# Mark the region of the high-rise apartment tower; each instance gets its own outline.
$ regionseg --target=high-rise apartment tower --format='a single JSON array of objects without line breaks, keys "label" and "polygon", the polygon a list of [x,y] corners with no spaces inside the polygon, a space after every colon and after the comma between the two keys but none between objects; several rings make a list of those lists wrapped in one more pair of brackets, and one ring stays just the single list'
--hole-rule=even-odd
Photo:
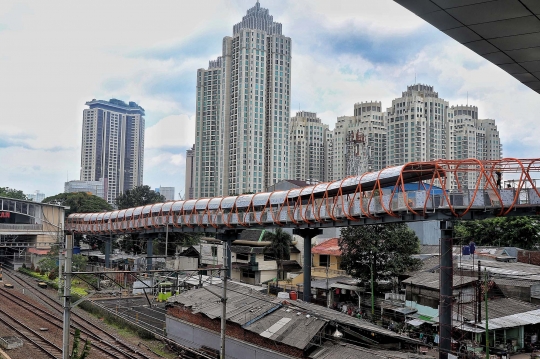
[{"label": "high-rise apartment tower", "polygon": [[[195,198],[261,191],[278,181],[289,178],[288,137],[289,131],[291,64],[291,39],[282,34],[282,25],[274,21],[268,10],[262,8],[258,1],[255,6],[248,10],[242,21],[233,27],[233,36],[226,36],[223,40],[222,57],[215,62],[216,70],[212,71],[212,63],[208,70],[198,70],[197,105],[197,123],[195,153],[200,160],[195,163]],[[213,79],[203,87],[198,84],[207,73]],[[219,99],[216,105],[214,101],[216,95]],[[216,123],[214,130],[214,110]],[[218,159],[214,165],[213,159]]]},{"label": "high-rise apartment tower", "polygon": [[116,99],[105,101],[95,99],[86,103],[89,108],[83,111],[82,145],[81,152],[81,181],[98,181],[103,178],[108,186],[105,190],[107,203],[113,204],[117,196],[143,183],[144,134],[145,128],[144,109],[134,102],[126,103]]},{"label": "high-rise apartment tower", "polygon": [[392,101],[392,107],[388,108],[386,114],[387,136],[387,166],[393,166],[415,161],[428,161],[447,157],[447,151],[446,143],[447,137],[447,124],[448,102],[438,97],[438,93],[434,91],[433,86],[417,84],[407,87],[407,91],[403,92],[401,98],[397,98]]},{"label": "high-rise apartment tower", "polygon": [[329,129],[327,124],[323,124],[316,114],[317,113],[303,111],[297,112],[296,116],[291,118],[290,123],[290,146],[289,144],[290,162],[289,179],[298,180],[302,180],[310,182],[325,182],[329,180],[326,177],[328,163],[327,162],[328,155],[327,150],[327,133]]}]

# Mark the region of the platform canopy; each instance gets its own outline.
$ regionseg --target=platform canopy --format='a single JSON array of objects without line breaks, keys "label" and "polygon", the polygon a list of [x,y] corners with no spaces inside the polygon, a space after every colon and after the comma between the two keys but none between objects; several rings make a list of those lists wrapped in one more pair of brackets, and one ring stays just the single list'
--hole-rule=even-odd
[{"label": "platform canopy", "polygon": [[525,85],[540,94],[540,0],[394,0],[446,34],[496,65],[513,76]]}]

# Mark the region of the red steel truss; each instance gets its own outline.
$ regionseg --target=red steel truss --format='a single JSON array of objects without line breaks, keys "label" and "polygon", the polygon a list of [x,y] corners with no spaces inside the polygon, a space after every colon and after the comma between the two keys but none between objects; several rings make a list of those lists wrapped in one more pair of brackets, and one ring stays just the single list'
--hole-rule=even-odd
[{"label": "red steel truss", "polygon": [[[440,160],[425,162],[414,162],[336,181],[288,190],[234,196],[175,201],[101,213],[80,213],[69,215],[65,229],[77,233],[116,233],[144,231],[167,226],[180,228],[209,227],[216,229],[239,228],[254,226],[281,226],[292,227],[319,222],[335,221],[335,226],[346,225],[344,220],[355,221],[364,218],[376,219],[385,216],[399,217],[405,213],[420,215],[443,210],[458,218],[473,210],[493,210],[495,215],[502,216],[519,207],[540,207],[540,192],[535,180],[540,173],[540,158],[532,159],[505,158],[501,160],[481,161],[476,159],[456,160]],[[502,183],[511,183],[510,187],[502,188]]]}]

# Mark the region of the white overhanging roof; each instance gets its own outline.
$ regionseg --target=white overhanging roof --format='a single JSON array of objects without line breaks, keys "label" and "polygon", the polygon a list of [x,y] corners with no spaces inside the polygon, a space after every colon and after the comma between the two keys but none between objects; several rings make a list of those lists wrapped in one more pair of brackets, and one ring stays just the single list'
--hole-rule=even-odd
[{"label": "white overhanging roof", "polygon": [[499,67],[536,92],[540,94],[540,0],[505,0],[493,1],[471,0],[394,0],[432,25],[465,46]]}]

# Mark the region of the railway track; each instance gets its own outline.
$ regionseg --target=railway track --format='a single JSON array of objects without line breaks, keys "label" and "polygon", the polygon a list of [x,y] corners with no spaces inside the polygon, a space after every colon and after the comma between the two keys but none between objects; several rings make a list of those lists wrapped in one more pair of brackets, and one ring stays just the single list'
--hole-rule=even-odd
[{"label": "railway track", "polygon": [[[72,311],[71,316],[73,328],[78,328],[91,342],[93,348],[101,353],[106,357],[111,358],[142,359],[148,359],[155,358],[155,355],[150,356],[140,350],[118,340],[115,336]],[[62,314],[63,310],[61,304],[33,286],[36,283],[12,271],[5,271],[4,276],[8,275],[11,279],[24,288],[30,291],[56,313]],[[33,313],[39,312],[39,314],[45,317],[56,327],[62,328],[62,321],[61,316],[55,315],[47,311],[36,306],[23,298],[18,297],[6,291],[1,291],[0,295]]]},{"label": "railway track", "polygon": [[21,321],[2,309],[0,309],[0,323],[11,329],[27,340],[28,342],[32,343],[34,347],[38,349],[40,358],[60,358],[63,350],[54,343],[25,324]]}]

